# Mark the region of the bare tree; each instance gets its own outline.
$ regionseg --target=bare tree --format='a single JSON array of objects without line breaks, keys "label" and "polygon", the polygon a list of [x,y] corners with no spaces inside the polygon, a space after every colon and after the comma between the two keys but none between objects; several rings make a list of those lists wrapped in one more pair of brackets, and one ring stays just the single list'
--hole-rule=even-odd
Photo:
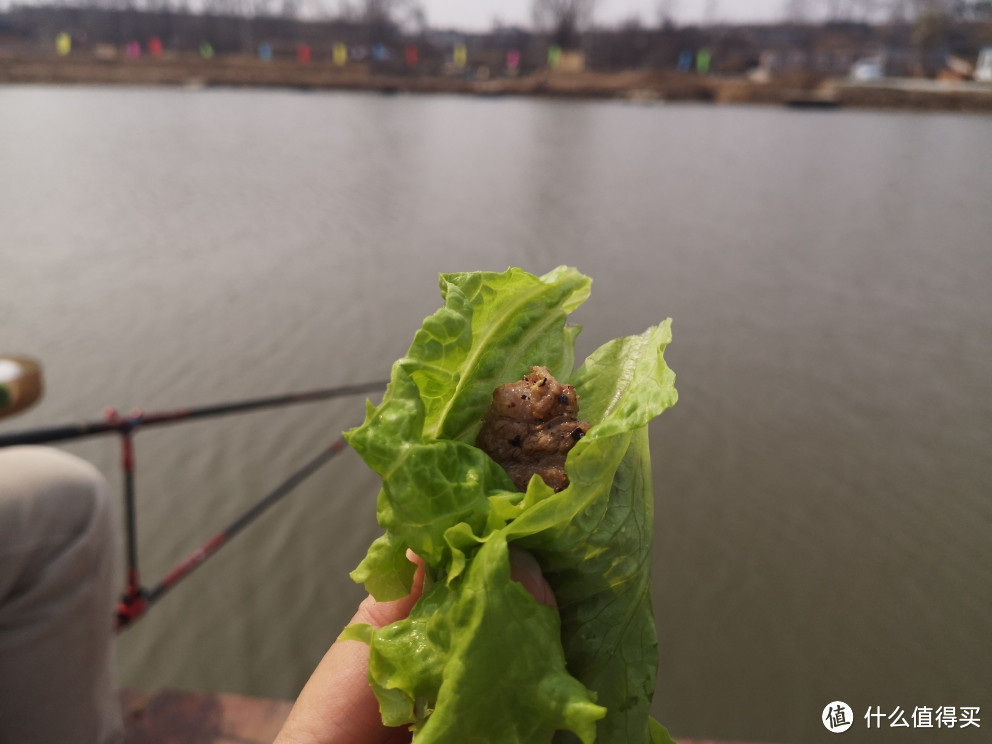
[{"label": "bare tree", "polygon": [[925,74],[931,76],[936,73],[940,65],[941,49],[945,47],[950,26],[950,17],[936,2],[926,9],[918,13],[914,21],[912,31],[912,41],[920,55],[920,61]]},{"label": "bare tree", "polygon": [[957,21],[980,21],[992,18],[992,0],[943,0],[939,5],[939,9],[943,11],[945,15]]},{"label": "bare tree", "polygon": [[889,4],[888,20],[893,23],[903,23],[911,16],[910,0],[892,0]]},{"label": "bare tree", "polygon": [[420,32],[426,25],[426,16],[418,0],[362,0],[357,6],[350,3],[341,3],[342,10],[352,13],[356,19],[367,26],[373,41],[382,41],[394,36],[399,32]]},{"label": "bare tree", "polygon": [[838,20],[841,16],[841,9],[843,4],[843,0],[824,0],[825,9],[825,13],[827,20]]},{"label": "bare tree", "polygon": [[538,29],[550,31],[555,43],[563,48],[574,48],[579,45],[580,37],[580,31],[590,22],[596,0],[534,0],[532,9],[535,25]]},{"label": "bare tree", "polygon": [[883,3],[879,0],[851,0],[852,12],[852,19],[864,22],[868,22],[876,19]]},{"label": "bare tree", "polygon": [[359,20],[360,12],[355,3],[351,2],[348,0],[339,0],[337,7],[337,17],[342,20],[351,21]]},{"label": "bare tree", "polygon": [[783,15],[786,21],[793,23],[807,23],[810,19],[810,4],[809,0],[786,0],[783,7]]},{"label": "bare tree", "polygon": [[258,17],[271,16],[276,13],[277,6],[275,0],[249,0],[251,11],[253,16]]},{"label": "bare tree", "polygon": [[204,12],[209,15],[228,16],[240,15],[240,0],[203,0],[202,5]]},{"label": "bare tree", "polygon": [[669,28],[676,25],[676,17],[678,10],[678,0],[658,0],[656,7],[656,15],[659,27],[665,28]]},{"label": "bare tree", "polygon": [[718,19],[719,9],[719,0],[707,0],[703,14],[703,22],[707,25],[712,25],[716,23]]}]

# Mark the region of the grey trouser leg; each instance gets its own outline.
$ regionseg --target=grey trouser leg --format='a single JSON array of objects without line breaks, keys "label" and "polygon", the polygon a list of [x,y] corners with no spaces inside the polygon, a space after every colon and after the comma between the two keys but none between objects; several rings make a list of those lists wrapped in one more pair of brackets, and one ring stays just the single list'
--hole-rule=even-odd
[{"label": "grey trouser leg", "polygon": [[123,740],[121,714],[117,695],[112,624],[114,604],[114,543],[106,481],[90,464],[60,451],[41,447],[0,448],[0,742],[40,744],[103,744]]}]

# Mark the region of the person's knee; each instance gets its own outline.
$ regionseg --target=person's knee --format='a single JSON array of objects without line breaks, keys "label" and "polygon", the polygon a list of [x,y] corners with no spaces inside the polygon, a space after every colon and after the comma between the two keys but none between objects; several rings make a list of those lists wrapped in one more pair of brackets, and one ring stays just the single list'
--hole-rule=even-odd
[{"label": "person's knee", "polygon": [[[7,673],[6,680],[0,674],[0,741],[117,741],[121,726],[113,664],[112,622],[114,571],[111,507],[106,481],[94,467],[79,458],[49,447],[17,447],[0,450],[0,627],[0,665]],[[51,716],[52,704],[60,715]]]},{"label": "person's knee", "polygon": [[19,534],[27,538],[43,529],[47,539],[66,538],[96,529],[102,532],[109,526],[110,504],[106,480],[92,465],[79,458],[59,450],[45,447],[13,447],[0,450],[0,507],[9,526],[18,525],[14,537]]},{"label": "person's knee", "polygon": [[[25,591],[45,574],[60,577],[59,581],[47,581],[47,591],[68,591],[63,584],[89,577],[108,586],[113,580],[112,552],[114,544],[109,496],[106,481],[93,466],[78,458],[55,449],[40,447],[15,447],[0,450],[0,557],[4,560],[5,570],[0,573],[0,598]],[[37,586],[33,591],[44,594]]]}]

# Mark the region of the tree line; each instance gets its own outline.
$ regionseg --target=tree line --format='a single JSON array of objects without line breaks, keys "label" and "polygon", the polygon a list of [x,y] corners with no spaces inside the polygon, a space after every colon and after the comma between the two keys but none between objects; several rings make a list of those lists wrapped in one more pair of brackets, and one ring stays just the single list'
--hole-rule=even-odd
[{"label": "tree line", "polygon": [[546,66],[549,46],[583,51],[588,69],[676,68],[687,53],[704,48],[713,53],[713,72],[741,73],[758,65],[763,49],[797,49],[810,60],[827,51],[859,56],[881,47],[972,55],[984,44],[992,44],[992,0],[783,0],[783,18],[779,23],[741,26],[719,22],[719,1],[709,0],[710,25],[679,23],[680,0],[658,0],[653,19],[634,17],[608,28],[595,22],[596,0],[532,0],[532,23],[526,28],[499,26],[487,33],[469,34],[432,28],[419,0],[343,0],[330,6],[327,0],[59,0],[57,5],[13,5],[0,15],[0,47],[18,43],[50,49],[57,34],[70,32],[74,49],[84,50],[100,44],[121,46],[135,39],[158,38],[168,50],[196,51],[206,39],[218,53],[254,54],[263,40],[277,55],[290,56],[298,43],[309,43],[317,56],[330,54],[334,44],[345,44],[371,61],[373,48],[392,49],[391,57],[376,64],[403,70],[402,45],[414,43],[421,47],[419,72],[440,70],[454,43],[467,44],[473,63],[499,71],[510,49],[520,56],[519,73]]}]

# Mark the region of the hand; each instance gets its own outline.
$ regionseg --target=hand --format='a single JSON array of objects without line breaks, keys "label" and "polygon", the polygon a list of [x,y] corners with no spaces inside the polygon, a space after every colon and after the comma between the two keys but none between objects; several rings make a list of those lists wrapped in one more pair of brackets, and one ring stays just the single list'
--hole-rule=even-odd
[{"label": "hand", "polygon": [[[339,641],[332,645],[301,692],[274,744],[401,744],[410,742],[412,737],[407,727],[389,728],[382,724],[377,701],[368,682],[369,647],[360,641]],[[391,602],[376,602],[371,596],[363,600],[351,622],[381,627],[405,618],[422,593],[424,574],[423,561],[408,552],[408,558],[418,564],[410,596]],[[520,583],[542,604],[556,606],[554,596],[535,559],[526,551],[510,547],[511,577]]]}]

